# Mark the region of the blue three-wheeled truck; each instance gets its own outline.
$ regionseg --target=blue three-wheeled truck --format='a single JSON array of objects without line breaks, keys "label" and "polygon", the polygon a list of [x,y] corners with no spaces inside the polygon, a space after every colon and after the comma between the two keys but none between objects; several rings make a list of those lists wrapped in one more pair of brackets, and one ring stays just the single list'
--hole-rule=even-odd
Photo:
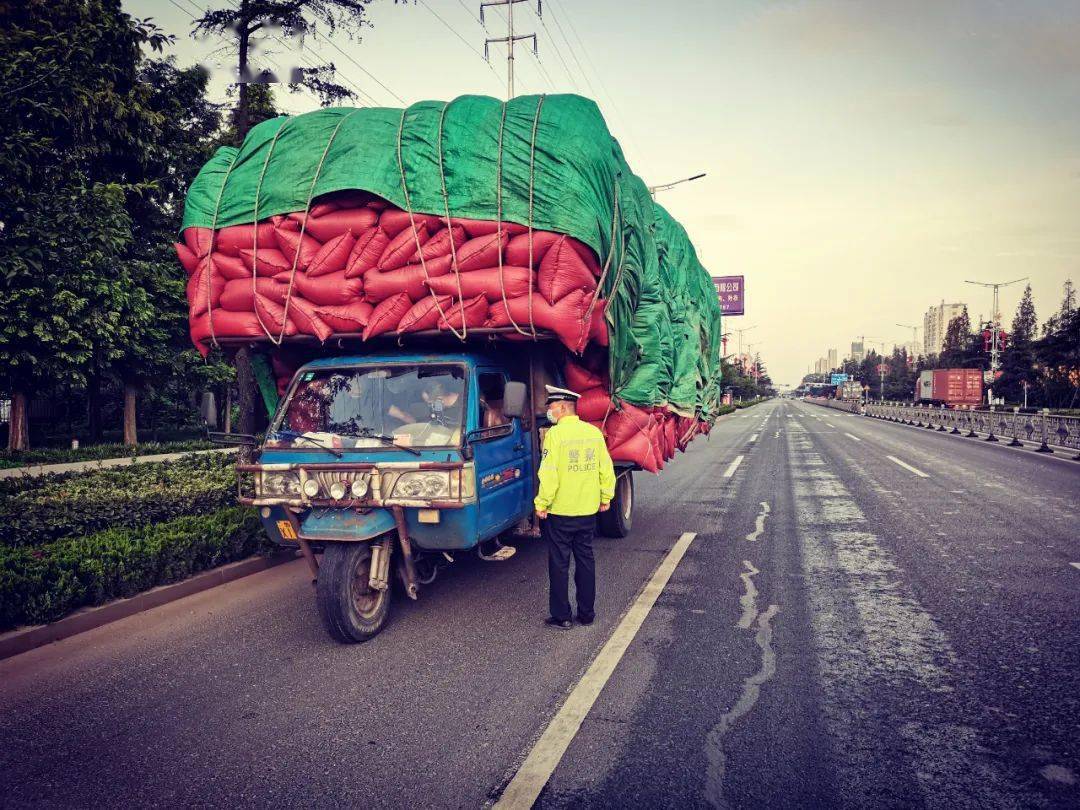
[{"label": "blue three-wheeled truck", "polygon": [[[342,642],[362,642],[378,634],[388,619],[394,570],[409,598],[417,598],[420,586],[432,583],[441,567],[463,553],[474,552],[487,561],[506,561],[515,551],[500,541],[511,534],[536,537],[539,528],[532,506],[543,431],[546,427],[543,384],[561,382],[561,352],[551,340],[525,343],[493,342],[481,349],[422,352],[391,346],[382,351],[366,345],[367,353],[322,357],[299,367],[275,412],[262,442],[238,466],[241,502],[257,508],[268,535],[278,544],[298,546],[315,577],[317,607],[330,634]],[[630,532],[633,503],[632,466],[621,465],[612,509],[598,516],[600,533],[619,538]]]}]

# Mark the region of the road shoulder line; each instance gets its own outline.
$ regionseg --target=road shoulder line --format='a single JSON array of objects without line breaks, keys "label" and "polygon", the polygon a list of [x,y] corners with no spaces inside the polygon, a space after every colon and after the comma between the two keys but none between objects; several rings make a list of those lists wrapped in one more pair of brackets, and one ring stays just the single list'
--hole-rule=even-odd
[{"label": "road shoulder line", "polygon": [[632,605],[549,724],[494,806],[498,810],[526,810],[533,805],[579,730],[582,723],[647,617],[696,535],[693,531],[682,534],[655,571]]}]

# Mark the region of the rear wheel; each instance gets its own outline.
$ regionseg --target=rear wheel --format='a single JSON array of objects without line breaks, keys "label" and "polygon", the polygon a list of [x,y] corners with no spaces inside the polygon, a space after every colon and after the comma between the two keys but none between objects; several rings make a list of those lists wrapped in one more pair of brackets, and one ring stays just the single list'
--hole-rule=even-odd
[{"label": "rear wheel", "polygon": [[628,536],[632,528],[632,515],[634,496],[632,473],[628,471],[618,477],[615,489],[615,494],[608,511],[599,513],[598,519],[600,532],[604,537],[621,538]]},{"label": "rear wheel", "polygon": [[347,643],[365,642],[378,634],[386,623],[389,613],[390,591],[373,589],[369,583],[371,556],[371,546],[366,542],[328,543],[320,565],[316,594],[318,608],[327,629],[336,640]]}]

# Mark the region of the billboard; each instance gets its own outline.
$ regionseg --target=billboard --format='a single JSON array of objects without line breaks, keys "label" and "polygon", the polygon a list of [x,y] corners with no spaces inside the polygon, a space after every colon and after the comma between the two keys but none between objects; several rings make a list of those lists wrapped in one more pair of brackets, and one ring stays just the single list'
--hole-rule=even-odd
[{"label": "billboard", "polygon": [[712,278],[721,307],[722,316],[740,315],[744,314],[745,297],[744,292],[744,276],[723,276]]},{"label": "billboard", "polygon": [[831,373],[831,385],[838,385],[848,381],[848,375],[845,373]]}]

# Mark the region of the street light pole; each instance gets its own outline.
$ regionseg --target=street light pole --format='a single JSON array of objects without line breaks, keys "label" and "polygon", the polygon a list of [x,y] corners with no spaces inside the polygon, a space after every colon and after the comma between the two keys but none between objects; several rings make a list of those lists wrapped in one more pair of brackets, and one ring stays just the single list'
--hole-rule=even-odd
[{"label": "street light pole", "polygon": [[656,198],[656,192],[670,189],[680,184],[692,181],[705,177],[706,173],[703,172],[689,177],[667,183],[647,187],[654,201]]},{"label": "street light pole", "polygon": [[1000,329],[999,289],[1029,279],[1024,277],[1007,282],[999,283],[989,283],[965,280],[965,283],[992,288],[993,292],[993,301],[991,319],[991,342],[990,379],[988,383],[988,404],[993,405],[993,382],[996,378],[996,373],[1000,367],[998,346]]},{"label": "street light pole", "polygon": [[915,351],[918,351],[918,331],[919,327],[915,325],[898,324],[895,325],[904,328],[908,328],[912,329],[913,337],[913,344],[915,347]]}]

